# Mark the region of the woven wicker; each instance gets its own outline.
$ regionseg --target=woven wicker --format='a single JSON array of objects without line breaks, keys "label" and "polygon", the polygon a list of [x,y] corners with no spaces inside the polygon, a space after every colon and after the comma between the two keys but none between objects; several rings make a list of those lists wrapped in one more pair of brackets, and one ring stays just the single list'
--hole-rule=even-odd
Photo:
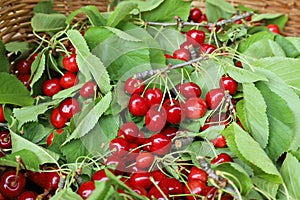
[{"label": "woven wicker", "polygon": [[[9,41],[29,41],[33,36],[31,33],[30,21],[33,15],[32,10],[36,3],[43,0],[0,0],[0,38],[5,44]],[[227,0],[231,3],[235,5],[242,4],[249,7],[256,9],[262,13],[283,13],[288,14],[289,20],[283,34],[289,36],[300,36],[300,2],[295,0],[250,0],[252,1],[244,0]],[[79,1],[73,0],[54,0],[54,10],[67,14],[76,9],[82,6],[89,5],[96,5],[99,9],[99,11],[106,11],[110,0],[83,0]],[[192,3],[205,11],[205,5],[204,0],[196,0]]]}]

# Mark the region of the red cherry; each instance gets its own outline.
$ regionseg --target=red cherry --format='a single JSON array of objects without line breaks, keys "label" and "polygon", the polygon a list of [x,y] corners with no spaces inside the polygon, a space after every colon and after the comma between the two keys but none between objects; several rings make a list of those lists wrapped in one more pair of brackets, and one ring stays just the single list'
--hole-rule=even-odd
[{"label": "red cherry", "polygon": [[161,90],[158,88],[151,88],[147,89],[144,95],[144,97],[147,103],[148,107],[150,107],[156,104],[160,104],[161,103],[163,98],[163,94]]},{"label": "red cherry", "polygon": [[[193,179],[188,181],[187,186],[184,187],[184,193],[187,194],[201,195],[202,190],[206,187],[206,184],[204,182],[197,180]],[[189,200],[194,200],[194,197],[192,196],[186,196],[186,199]]]},{"label": "red cherry", "polygon": [[145,87],[145,86],[142,80],[133,78],[134,77],[131,77],[127,79],[124,85],[124,89],[127,93],[131,95],[134,94],[140,94],[144,91]]},{"label": "red cherry", "polygon": [[230,121],[226,113],[222,112],[223,113],[216,113],[214,114],[206,120],[205,124],[201,127],[201,131],[203,131],[212,126],[215,126],[226,125],[230,123]]},{"label": "red cherry", "polygon": [[152,186],[150,190],[149,191],[148,195],[149,199],[164,200],[165,200],[165,196],[168,197],[169,195],[168,190],[169,189],[164,186],[160,186],[160,191],[156,186]]},{"label": "red cherry", "polygon": [[267,27],[270,31],[276,34],[280,34],[280,28],[275,24],[268,24]]},{"label": "red cherry", "polygon": [[68,98],[66,99],[60,103],[59,110],[60,113],[63,118],[69,119],[71,118],[77,113],[81,110],[81,106],[77,99],[73,98]]},{"label": "red cherry", "polygon": [[51,123],[55,128],[59,129],[65,127],[65,125],[68,121],[68,119],[63,117],[62,116],[59,111],[59,108],[55,108],[52,112],[50,118]]},{"label": "red cherry", "polygon": [[206,14],[202,14],[200,17],[200,20],[199,18],[197,22],[199,23],[203,22],[207,22],[208,21],[207,18]]},{"label": "red cherry", "polygon": [[26,183],[26,179],[24,175],[20,172],[16,173],[16,171],[12,170],[4,172],[2,175],[0,182],[0,192],[5,198],[10,199],[18,197],[22,192],[25,187]]},{"label": "red cherry", "polygon": [[196,84],[192,82],[188,82],[180,84],[176,87],[176,88],[178,92],[184,96],[186,98],[196,97],[200,97],[202,93],[201,88]]},{"label": "red cherry", "polygon": [[6,120],[4,114],[4,110],[3,105],[0,104],[0,123],[6,122]]},{"label": "red cherry", "polygon": [[200,18],[202,14],[201,10],[200,9],[195,7],[196,8],[192,8],[190,11],[189,17],[192,21],[197,22]]},{"label": "red cherry", "polygon": [[166,179],[161,180],[158,185],[159,187],[163,187],[163,186],[167,188],[168,189],[168,193],[171,194],[182,194],[183,192],[183,185],[180,181],[175,178],[164,178]]},{"label": "red cherry", "polygon": [[60,177],[58,173],[56,172],[41,172],[27,171],[26,174],[29,179],[36,184],[46,190],[50,192],[54,193],[58,187],[59,181],[60,181]]},{"label": "red cherry", "polygon": [[18,73],[18,74],[23,75],[25,74],[30,75],[31,73],[31,65],[30,61],[29,61],[25,59],[21,59],[21,60],[17,62],[16,69]]},{"label": "red cherry", "polygon": [[178,100],[172,99],[166,99],[164,103],[163,104],[163,108],[165,109],[167,116],[167,121],[172,124],[179,124],[184,118],[184,113]]},{"label": "red cherry", "polygon": [[166,123],[166,119],[167,117],[165,109],[162,107],[159,111],[159,105],[155,105],[151,107],[150,108],[146,114],[145,121],[146,127],[151,131],[156,132],[162,130]]},{"label": "red cherry", "polygon": [[28,74],[22,74],[18,76],[18,78],[27,88],[28,90],[32,89],[30,87],[30,75]]},{"label": "red cherry", "polygon": [[148,109],[147,103],[144,97],[141,96],[137,94],[133,94],[130,99],[128,105],[130,113],[134,115],[135,116],[142,116],[146,115],[147,112],[149,108]]},{"label": "red cherry", "polygon": [[211,89],[206,95],[206,102],[209,108],[213,110],[214,109],[216,109],[220,105],[223,100],[224,96],[225,96],[224,91],[222,88],[214,88],[216,89]]},{"label": "red cherry", "polygon": [[69,56],[67,57],[64,57],[62,62],[64,67],[67,71],[75,73],[78,72],[79,69],[76,61],[76,54],[74,53]]},{"label": "red cherry", "polygon": [[31,64],[37,59],[38,55],[38,53],[34,53],[29,59],[29,63],[31,63]]},{"label": "red cherry", "polygon": [[144,133],[141,131],[140,130],[136,138],[135,139],[134,143],[138,145],[140,145],[144,144],[144,143],[146,139]]},{"label": "red cherry", "polygon": [[205,40],[205,32],[201,30],[197,30],[194,29],[190,30],[186,33],[187,38],[185,39],[188,41],[192,44],[194,45],[192,46],[198,47],[198,46],[203,44]]},{"label": "red cherry", "polygon": [[212,54],[217,48],[215,45],[209,44],[202,44],[200,48],[199,53],[200,55],[204,53],[208,54]]},{"label": "red cherry", "polygon": [[54,79],[46,80],[43,85],[43,90],[44,94],[50,97],[51,97],[56,94],[60,91],[61,91],[62,88],[60,84],[60,80],[57,78],[52,78]]},{"label": "red cherry", "polygon": [[127,154],[129,149],[129,144],[127,140],[123,138],[118,137],[120,138],[116,138],[112,140],[111,141],[109,147],[111,151],[112,151],[114,155],[123,156]]},{"label": "red cherry", "polygon": [[190,54],[189,50],[185,49],[177,49],[179,50],[175,50],[173,53],[173,58],[176,59],[182,60],[184,61],[188,61],[190,58]]},{"label": "red cherry", "polygon": [[62,135],[63,129],[58,129],[56,130],[55,131],[55,132],[51,132],[47,138],[47,146],[50,146],[52,144],[54,137],[56,131],[56,134],[60,135],[61,133]]},{"label": "red cherry", "polygon": [[223,88],[223,89],[228,91],[230,95],[234,95],[237,91],[238,83],[232,78],[228,76],[224,75],[225,76],[222,76],[219,82],[220,87]]},{"label": "red cherry", "polygon": [[206,183],[208,180],[208,175],[205,171],[194,166],[190,169],[190,172],[188,176],[188,180],[190,181],[191,180],[198,180],[204,182],[202,183]]},{"label": "red cherry", "polygon": [[78,83],[78,79],[76,75],[77,74],[75,74],[71,72],[66,72],[60,79],[60,83],[61,87],[66,89],[72,87]]},{"label": "red cherry", "polygon": [[157,185],[158,184],[159,184],[160,181],[168,177],[163,173],[163,172],[159,170],[154,170],[156,171],[152,171],[151,174]]},{"label": "red cherry", "polygon": [[123,124],[120,128],[117,135],[119,136],[117,137],[124,137],[128,142],[132,142],[137,138],[139,133],[139,129],[137,125],[133,122],[127,122]]},{"label": "red cherry", "polygon": [[211,141],[215,147],[222,148],[226,147],[227,146],[225,137],[223,135],[219,135],[218,137],[212,140]]},{"label": "red cherry", "polygon": [[201,195],[205,196],[207,200],[212,200],[217,196],[218,192],[218,188],[217,188],[213,186],[207,186],[202,190]]},{"label": "red cherry", "polygon": [[84,98],[90,98],[94,97],[95,94],[97,89],[97,85],[95,81],[89,81],[85,83],[82,87],[79,92],[80,96],[82,96]]},{"label": "red cherry", "polygon": [[164,55],[166,59],[172,59],[174,57],[172,55],[165,53]]},{"label": "red cherry", "polygon": [[178,128],[173,127],[169,127],[169,126],[165,128],[159,133],[164,135],[166,136],[170,139],[173,139],[177,134]]},{"label": "red cherry", "polygon": [[12,148],[12,145],[11,136],[9,132],[10,131],[8,131],[4,130],[6,131],[1,131],[0,134],[0,148],[3,149],[8,149]]},{"label": "red cherry", "polygon": [[203,99],[199,98],[190,98],[186,100],[186,102],[182,105],[184,105],[184,109],[185,115],[187,118],[194,119],[198,119],[202,117],[203,117],[206,112],[207,108],[207,104],[206,103]]},{"label": "red cherry", "polygon": [[83,185],[82,183],[78,189],[77,194],[79,194],[84,200],[88,198],[93,192],[95,189],[95,185],[94,181],[86,181],[88,182],[84,182]]},{"label": "red cherry", "polygon": [[36,192],[30,191],[24,191],[26,192],[22,192],[18,197],[17,200],[36,200],[36,199],[38,195]]},{"label": "red cherry", "polygon": [[186,41],[184,42],[180,45],[180,49],[185,49],[189,50],[191,47],[192,45],[193,47],[193,43],[190,42],[190,41]]},{"label": "red cherry", "polygon": [[159,134],[155,134],[150,137],[151,144],[150,146],[150,150],[151,152],[156,154],[160,156],[162,156],[166,154],[170,151],[171,147],[172,144],[170,139],[166,136],[158,133]]},{"label": "red cherry", "polygon": [[104,169],[99,169],[101,170],[96,171],[93,175],[91,179],[93,181],[98,181],[100,182],[109,180],[109,178],[108,178]]},{"label": "red cherry", "polygon": [[105,165],[109,167],[114,169],[114,174],[117,175],[121,175],[125,172],[126,168],[124,161],[119,154],[113,154],[113,155],[108,157],[105,163]]},{"label": "red cherry", "polygon": [[131,163],[133,162],[131,161],[135,161],[137,156],[138,156],[141,149],[136,143],[129,143],[128,155],[127,156],[125,161]]},{"label": "red cherry", "polygon": [[130,181],[131,185],[137,185],[146,189],[149,189],[153,184],[150,179],[151,173],[147,172],[142,172],[138,173],[133,173],[130,178]]},{"label": "red cherry", "polygon": [[147,190],[144,188],[140,186],[136,185],[135,186],[131,186],[131,189],[138,194],[142,196],[147,196],[148,194]]},{"label": "red cherry", "polygon": [[235,64],[236,67],[243,68],[242,62],[240,61],[236,61]]},{"label": "red cherry", "polygon": [[148,169],[153,163],[154,159],[154,155],[151,153],[147,152],[143,152],[139,154],[136,158],[136,164],[138,168],[143,169]]},{"label": "red cherry", "polygon": [[228,154],[224,153],[221,153],[216,157],[211,160],[212,165],[213,164],[220,164],[226,162],[233,162],[233,160]]}]

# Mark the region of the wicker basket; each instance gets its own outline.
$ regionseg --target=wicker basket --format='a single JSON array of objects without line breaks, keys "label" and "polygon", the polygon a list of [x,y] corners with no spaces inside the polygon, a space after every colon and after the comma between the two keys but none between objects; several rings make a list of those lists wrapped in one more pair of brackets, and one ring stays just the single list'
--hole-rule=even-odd
[{"label": "wicker basket", "polygon": [[[30,21],[33,15],[32,10],[36,3],[43,0],[0,0],[0,37],[3,41],[5,43],[9,41],[27,41],[32,38],[31,30]],[[300,2],[293,0],[278,0],[274,1],[268,0],[227,0],[235,5],[242,4],[249,7],[256,9],[262,13],[284,13],[289,16],[289,20],[287,25],[284,30],[283,34],[289,36],[300,36]],[[79,1],[71,0],[54,0],[54,10],[67,14],[76,9],[82,6],[89,5],[96,5],[100,11],[106,11],[110,0],[83,0]],[[204,0],[197,0],[192,2],[199,7],[204,10],[205,6]]]}]

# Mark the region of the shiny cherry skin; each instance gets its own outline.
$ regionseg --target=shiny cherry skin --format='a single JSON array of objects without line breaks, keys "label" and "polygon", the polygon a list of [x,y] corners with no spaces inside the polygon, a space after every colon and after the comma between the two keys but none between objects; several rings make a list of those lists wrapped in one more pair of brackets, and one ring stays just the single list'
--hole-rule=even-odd
[{"label": "shiny cherry skin", "polygon": [[168,193],[171,194],[182,194],[183,192],[183,185],[180,181],[175,178],[166,178],[162,180],[161,180],[158,185],[160,187],[164,186],[165,187],[168,189]]},{"label": "shiny cherry skin", "polygon": [[30,74],[22,74],[18,76],[18,78],[27,88],[29,91],[31,89],[30,84]]},{"label": "shiny cherry skin", "polygon": [[[201,195],[202,190],[206,187],[206,184],[204,182],[197,180],[193,179],[188,181],[187,186],[184,187],[184,193],[187,194],[192,194]],[[189,200],[194,200],[194,197],[192,196],[186,196],[186,199]]]},{"label": "shiny cherry skin", "polygon": [[226,113],[224,112],[220,113],[216,113],[211,116],[206,120],[205,124],[201,127],[201,131],[203,131],[212,126],[216,126],[225,125],[225,126],[230,123],[229,119]]},{"label": "shiny cherry skin", "polygon": [[153,132],[155,132],[159,131],[163,129],[166,123],[167,117],[167,115],[165,109],[162,107],[160,110],[159,107],[161,106],[157,105],[153,105],[155,106],[151,106],[149,110],[147,111],[145,119],[145,123],[147,128],[148,129]]},{"label": "shiny cherry skin", "polygon": [[[135,143],[129,143],[129,147],[127,157],[126,156],[125,162],[132,163],[132,161],[135,161],[137,156],[139,155],[141,148],[139,148],[139,146]],[[138,168],[137,165],[136,167]]]},{"label": "shiny cherry skin", "polygon": [[0,148],[3,149],[8,149],[12,148],[12,145],[11,136],[9,132],[10,131],[8,131],[4,130],[6,131],[1,131],[0,134]]},{"label": "shiny cherry skin", "polygon": [[227,91],[228,91],[230,95],[232,95],[236,94],[237,90],[238,84],[234,79],[229,76],[225,75],[223,75],[220,79],[219,84],[220,88],[222,88]]},{"label": "shiny cherry skin", "polygon": [[[152,186],[149,190],[148,195],[149,199],[164,200],[165,200],[165,196],[168,197],[169,197],[169,195],[168,188],[164,186],[160,186],[160,191],[156,186]],[[163,194],[161,193],[162,191],[163,193]]]},{"label": "shiny cherry skin", "polygon": [[60,177],[58,173],[56,172],[43,172],[27,171],[26,174],[27,177],[33,182],[42,188],[52,193],[54,193],[58,187],[59,181],[60,181]]},{"label": "shiny cherry skin", "polygon": [[186,38],[187,36],[186,40],[190,42],[193,46],[197,47],[202,44],[204,43],[205,39],[205,32],[201,30],[198,30],[193,29],[189,30],[186,34]]},{"label": "shiny cherry skin", "polygon": [[61,76],[60,80],[60,84],[62,88],[67,89],[71,87],[72,87],[78,83],[78,80],[77,75],[71,72],[67,72],[69,71],[65,72],[63,76]]},{"label": "shiny cherry skin", "polygon": [[220,164],[226,162],[233,162],[233,159],[230,157],[231,156],[225,153],[221,153],[216,157],[211,160],[212,165],[213,164]]},{"label": "shiny cherry skin", "polygon": [[165,109],[167,116],[167,122],[169,122],[171,124],[179,124],[184,118],[184,112],[181,106],[181,105],[178,100],[174,99],[166,99],[163,104],[163,108]]},{"label": "shiny cherry skin", "polygon": [[150,138],[151,143],[150,147],[150,151],[155,154],[161,156],[165,155],[166,154],[170,151],[172,143],[170,139],[166,136],[158,133],[153,135]]},{"label": "shiny cherry skin", "polygon": [[153,154],[149,152],[141,152],[136,158],[136,164],[138,168],[143,169],[147,169],[152,165],[155,158]]},{"label": "shiny cherry skin", "polygon": [[160,181],[166,178],[167,178],[166,174],[165,174],[160,170],[154,170],[156,171],[153,171],[152,170],[151,175],[155,181],[156,184],[159,184]]},{"label": "shiny cherry skin", "polygon": [[68,121],[68,119],[63,117],[60,113],[59,110],[59,108],[55,108],[52,112],[50,118],[51,123],[55,128],[59,129],[65,127],[65,125]]},{"label": "shiny cherry skin", "polygon": [[202,190],[201,195],[206,196],[204,197],[208,200],[213,200],[218,194],[218,188],[217,188],[213,186],[207,186]]},{"label": "shiny cherry skin", "polygon": [[6,120],[4,114],[4,109],[2,104],[0,104],[0,123],[2,123],[6,122]]},{"label": "shiny cherry skin", "polygon": [[83,185],[82,183],[78,189],[77,194],[79,194],[80,197],[81,195],[82,199],[86,200],[84,199],[86,199],[92,194],[95,189],[95,185],[94,181],[86,181],[88,182],[84,182]]},{"label": "shiny cherry skin", "polygon": [[140,145],[144,144],[145,140],[146,140],[145,135],[143,131],[139,131],[139,132],[137,136],[134,141],[135,144]]},{"label": "shiny cherry skin", "polygon": [[104,169],[99,169],[101,170],[96,171],[93,175],[91,179],[93,181],[98,181],[100,182],[109,180],[109,178],[108,178]]},{"label": "shiny cherry skin", "polygon": [[134,140],[138,137],[139,131],[139,129],[137,125],[133,122],[127,122],[123,124],[118,131],[118,134],[117,132],[118,137],[123,137],[129,142],[134,142]]},{"label": "shiny cherry skin", "polygon": [[159,133],[164,135],[166,136],[170,139],[173,139],[177,134],[178,128],[169,126],[166,127]]},{"label": "shiny cherry skin", "polygon": [[58,129],[50,133],[48,137],[47,138],[47,146],[51,146],[52,143],[54,138],[55,134],[60,135],[62,134],[63,130],[64,129]]},{"label": "shiny cherry skin", "polygon": [[57,78],[52,78],[54,79],[47,80],[44,82],[43,87],[43,91],[45,95],[51,97],[56,94],[62,90],[62,88],[60,84],[60,80]]},{"label": "shiny cherry skin", "polygon": [[71,118],[77,113],[81,110],[81,106],[79,102],[76,98],[67,98],[60,103],[59,107],[59,111],[62,117],[67,118],[65,119],[69,119]]},{"label": "shiny cherry skin", "polygon": [[202,44],[200,48],[199,53],[200,55],[204,53],[208,54],[212,54],[217,48],[215,45],[209,44]]},{"label": "shiny cherry skin", "polygon": [[133,190],[133,191],[142,196],[147,196],[148,194],[147,190],[144,188],[140,186],[136,185],[134,186],[129,187]]},{"label": "shiny cherry skin", "polygon": [[128,141],[124,138],[118,137],[119,138],[114,138],[114,139],[110,141],[110,143],[109,147],[111,151],[112,151],[114,155],[123,156],[127,154],[129,150],[129,145]]},{"label": "shiny cherry skin", "polygon": [[186,98],[199,97],[200,97],[202,93],[201,89],[196,83],[192,82],[184,82],[186,83],[179,84],[176,88],[178,92]]},{"label": "shiny cherry skin", "polygon": [[145,98],[137,94],[133,94],[130,99],[128,105],[129,111],[132,115],[137,116],[142,116],[146,115],[147,112],[149,108],[148,106]]},{"label": "shiny cherry skin", "polygon": [[149,189],[153,184],[150,179],[151,173],[149,172],[136,172],[138,173],[133,173],[130,178],[130,183],[133,185],[137,185],[142,187],[146,189]]},{"label": "shiny cherry skin", "polygon": [[185,49],[177,49],[179,50],[175,50],[173,53],[173,58],[176,59],[186,61],[190,60],[191,55],[190,54],[189,50]]},{"label": "shiny cherry skin", "polygon": [[202,183],[206,183],[208,180],[208,174],[203,170],[195,166],[191,166],[193,167],[190,170],[190,172],[188,176],[188,180],[198,180],[204,182]]},{"label": "shiny cherry skin", "polygon": [[124,89],[127,93],[131,95],[134,94],[142,94],[143,90],[144,92],[145,86],[142,80],[140,79],[136,79],[132,77],[131,77],[129,78],[128,78],[124,84]]},{"label": "shiny cherry skin", "polygon": [[212,140],[211,141],[215,147],[220,148],[225,148],[227,146],[226,139],[223,135],[219,135],[218,137]]},{"label": "shiny cherry skin", "polygon": [[2,175],[0,182],[0,192],[5,198],[10,199],[18,197],[22,192],[26,185],[26,179],[24,175],[20,172],[17,174],[15,170],[5,171]]},{"label": "shiny cherry skin", "polygon": [[78,65],[76,61],[76,54],[74,53],[73,52],[70,56],[66,57],[64,57],[62,62],[64,67],[67,71],[75,73],[78,72],[79,68],[78,69]]},{"label": "shiny cherry skin", "polygon": [[30,191],[25,191],[23,192],[18,196],[17,200],[36,200],[36,199],[38,195],[36,192]]},{"label": "shiny cherry skin", "polygon": [[224,96],[225,96],[224,89],[220,88],[214,88],[216,89],[211,89],[206,95],[206,102],[209,108],[213,110],[214,109],[216,109],[220,105],[223,100]]},{"label": "shiny cherry skin", "polygon": [[187,99],[183,105],[184,105],[184,109],[185,115],[187,118],[194,119],[198,119],[204,116],[206,112],[207,108],[207,105],[205,101],[201,98],[190,98],[188,99]]},{"label": "shiny cherry skin", "polygon": [[21,60],[17,62],[16,67],[17,73],[20,75],[28,74],[29,76],[31,73],[31,65],[30,61],[29,61],[25,59],[21,59]]},{"label": "shiny cherry skin", "polygon": [[276,34],[280,34],[280,27],[279,29],[278,25],[274,24],[268,24],[267,27],[270,31]]},{"label": "shiny cherry skin", "polygon": [[85,83],[82,87],[79,92],[80,96],[82,96],[84,98],[90,98],[94,97],[95,94],[97,89],[97,85],[95,81],[89,81]]},{"label": "shiny cherry skin", "polygon": [[156,104],[160,104],[161,103],[163,99],[163,95],[162,91],[158,88],[151,88],[147,89],[144,95],[144,97],[146,100],[148,107],[150,107]]},{"label": "shiny cherry skin", "polygon": [[199,23],[203,22],[207,22],[208,21],[207,18],[206,14],[202,14],[198,20],[197,22]]},{"label": "shiny cherry skin", "polygon": [[189,17],[190,19],[191,20],[195,22],[197,22],[200,18],[202,14],[202,12],[199,8],[195,7],[196,8],[192,8],[190,11]]},{"label": "shiny cherry skin", "polygon": [[116,175],[122,175],[126,170],[126,166],[124,162],[124,158],[123,160],[119,154],[114,154],[110,156],[109,156],[106,161],[105,164],[107,166],[114,169],[113,174]]}]

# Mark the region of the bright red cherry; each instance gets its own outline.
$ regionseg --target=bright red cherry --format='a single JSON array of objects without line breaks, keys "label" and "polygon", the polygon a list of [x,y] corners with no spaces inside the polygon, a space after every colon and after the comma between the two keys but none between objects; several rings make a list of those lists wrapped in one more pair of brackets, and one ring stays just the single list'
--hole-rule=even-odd
[{"label": "bright red cherry", "polygon": [[82,87],[79,92],[80,96],[82,96],[84,98],[90,98],[94,97],[95,94],[97,89],[97,85],[95,81],[89,81],[85,83]]},{"label": "bright red cherry", "polygon": [[53,132],[51,132],[47,138],[47,146],[50,146],[52,144],[55,134],[59,134],[58,135],[62,134],[63,130],[64,129],[58,129]]},{"label": "bright red cherry", "polygon": [[184,113],[182,108],[178,100],[174,99],[166,99],[164,103],[163,104],[163,108],[165,109],[167,116],[167,121],[172,124],[179,124],[184,118]]},{"label": "bright red cherry", "polygon": [[270,31],[276,34],[280,34],[280,28],[275,24],[268,24],[267,27]]},{"label": "bright red cherry", "polygon": [[228,154],[224,153],[221,153],[216,157],[211,160],[212,165],[213,164],[220,164],[226,162],[233,162],[233,160]]},{"label": "bright red cherry", "polygon": [[88,182],[84,182],[83,185],[82,183],[78,189],[77,193],[85,200],[86,199],[92,194],[95,189],[95,185],[94,181],[86,181]]},{"label": "bright red cherry", "polygon": [[[125,160],[125,162],[133,163],[131,162],[136,161],[136,157],[139,155],[141,148],[135,143],[129,143],[129,145],[128,154]],[[136,167],[138,168],[137,165]]]},{"label": "bright red cherry", "polygon": [[134,77],[131,77],[127,79],[124,85],[124,89],[127,93],[131,95],[134,94],[140,94],[144,91],[145,87],[145,84],[144,86],[143,80],[132,78]]},{"label": "bright red cherry", "polygon": [[153,184],[150,179],[151,173],[149,172],[141,172],[139,173],[133,173],[130,178],[130,183],[133,185],[137,185],[142,187],[146,189],[149,189]]},{"label": "bright red cherry", "polygon": [[150,146],[150,150],[151,152],[156,154],[160,156],[162,156],[166,154],[170,151],[171,147],[172,144],[170,139],[166,136],[158,133],[159,134],[155,134],[150,137],[151,144]]},{"label": "bright red cherry", "polygon": [[74,53],[69,56],[68,57],[64,57],[62,62],[64,67],[67,71],[75,73],[78,72],[79,68],[78,69],[78,65],[76,61],[76,54]]},{"label": "bright red cherry", "polygon": [[142,116],[146,115],[147,112],[149,108],[148,106],[145,98],[137,94],[133,94],[130,99],[128,105],[130,113],[134,115],[135,116]]},{"label": "bright red cherry", "polygon": [[77,75],[71,72],[68,72],[68,71],[62,76],[61,76],[60,80],[60,84],[62,88],[66,89],[72,87],[78,83],[78,80]]},{"label": "bright red cherry", "polygon": [[117,137],[119,138],[116,138],[112,140],[111,141],[109,147],[111,151],[112,151],[114,155],[123,156],[127,154],[129,150],[129,144],[127,140],[123,138]]},{"label": "bright red cherry", "polygon": [[190,11],[189,17],[192,21],[197,22],[200,18],[202,14],[201,10],[200,9],[195,7],[196,8],[192,8]]},{"label": "bright red cherry", "polygon": [[36,192],[30,191],[25,191],[23,192],[18,196],[17,200],[36,200],[36,199],[38,195]]},{"label": "bright red cherry", "polygon": [[8,199],[12,199],[18,197],[22,192],[25,187],[26,183],[26,179],[24,175],[20,172],[17,173],[16,171],[12,170],[4,172],[5,173],[1,175],[0,186],[0,192],[4,197]]},{"label": "bright red cherry", "polygon": [[128,142],[132,142],[137,138],[139,133],[139,129],[137,125],[133,122],[127,122],[123,124],[120,128],[117,135],[119,136],[117,137],[124,137]]},{"label": "bright red cherry", "polygon": [[183,185],[180,181],[175,178],[166,178],[162,180],[161,180],[158,185],[160,187],[164,186],[165,187],[168,189],[168,193],[171,194],[182,194],[183,192]]},{"label": "bright red cherry", "polygon": [[81,110],[81,106],[77,99],[73,98],[68,98],[66,99],[60,103],[59,110],[60,113],[62,117],[67,118],[65,119],[69,119],[71,118],[77,113]]},{"label": "bright red cherry", "polygon": [[58,173],[56,172],[43,172],[27,171],[26,174],[27,177],[33,182],[37,185],[46,190],[50,192],[54,193],[58,187],[59,181],[60,181],[60,177]]},{"label": "bright red cherry", "polygon": [[188,180],[198,180],[204,182],[202,183],[206,183],[208,180],[208,174],[203,170],[194,166],[190,169],[190,172],[188,176]]},{"label": "bright red cherry", "polygon": [[184,109],[185,115],[187,118],[194,119],[198,119],[202,117],[203,117],[206,112],[207,108],[207,104],[206,103],[203,99],[199,98],[190,98],[188,99],[187,99],[183,105],[184,105]]},{"label": "bright red cherry", "polygon": [[199,53],[200,55],[204,53],[208,54],[212,54],[217,48],[215,45],[209,44],[202,44],[200,48]]},{"label": "bright red cherry", "polygon": [[206,95],[206,102],[209,108],[213,110],[214,109],[215,109],[220,106],[220,105],[224,98],[225,94],[223,89],[221,88],[214,88],[216,89],[211,89]]},{"label": "bright red cherry", "polygon": [[[188,181],[187,186],[184,187],[184,193],[187,194],[192,194],[201,195],[202,190],[206,187],[206,184],[204,182],[197,180],[193,179]],[[186,196],[186,199],[189,200],[194,200],[194,197],[192,196]]]},{"label": "bright red cherry", "polygon": [[3,149],[8,149],[12,148],[12,145],[11,136],[9,132],[10,131],[8,131],[4,130],[6,131],[1,131],[0,134],[0,148]]},{"label": "bright red cherry", "polygon": [[99,169],[101,170],[96,171],[93,175],[91,179],[93,181],[98,181],[100,182],[109,180],[109,178],[108,178],[104,169]]},{"label": "bright red cherry", "polygon": [[205,40],[205,32],[201,30],[198,30],[192,29],[190,30],[186,33],[187,40],[186,38],[186,40],[190,42],[190,43],[194,45],[192,46],[198,47],[198,46],[203,44]]},{"label": "bright red cherry", "polygon": [[154,170],[156,171],[152,171],[151,174],[151,175],[157,184],[159,184],[160,181],[166,178],[167,178],[166,174],[165,174],[160,170]]},{"label": "bright red cherry", "polygon": [[63,117],[62,116],[59,111],[59,108],[55,108],[52,112],[50,118],[51,123],[55,128],[59,129],[65,127],[65,125],[68,121],[68,119]]},{"label": "bright red cherry", "polygon": [[237,91],[238,84],[234,79],[229,76],[224,75],[224,76],[221,77],[219,83],[220,87],[223,88],[223,89],[228,91],[230,95],[234,95]]},{"label": "bright red cherry", "polygon": [[146,100],[148,107],[150,107],[156,104],[160,104],[161,103],[163,98],[163,94],[161,90],[158,88],[151,88],[147,89],[144,95],[144,97]]},{"label": "bright red cherry", "polygon": [[139,154],[136,158],[136,164],[138,168],[142,169],[146,169],[150,167],[153,163],[154,159],[155,158],[153,154],[149,152],[143,152]]},{"label": "bright red cherry", "polygon": [[164,197],[167,197],[168,199],[169,195],[168,188],[164,186],[160,186],[160,191],[156,186],[152,186],[149,191],[148,194],[149,199],[165,200],[166,198]]},{"label": "bright red cherry", "polygon": [[200,18],[197,22],[199,23],[203,22],[207,22],[208,21],[207,18],[206,14],[202,14]]},{"label": "bright red cherry", "polygon": [[174,57],[172,55],[165,53],[164,56],[166,59],[172,59]]},{"label": "bright red cherry", "polygon": [[147,190],[144,188],[140,186],[136,185],[135,186],[131,186],[131,189],[138,194],[142,196],[147,196],[148,194]]},{"label": "bright red cherry", "polygon": [[3,105],[0,104],[0,123],[6,122],[6,120],[4,114],[4,110]]},{"label": "bright red cherry", "polygon": [[21,59],[21,60],[17,62],[16,67],[16,71],[17,69],[18,74],[22,75],[26,74],[30,75],[31,73],[31,64],[28,60],[24,59]]},{"label": "bright red cherry", "polygon": [[202,190],[201,195],[206,196],[204,197],[208,200],[213,200],[218,194],[218,188],[217,188],[213,186],[207,186]]},{"label": "bright red cherry", "polygon": [[173,53],[173,57],[174,59],[178,59],[181,60],[186,61],[190,60],[190,55],[191,57],[189,50],[185,49],[177,49],[179,50],[175,50]]},{"label": "bright red cherry", "polygon": [[212,140],[211,141],[215,147],[222,148],[226,147],[227,145],[225,137],[223,135],[219,135],[218,137]]},{"label": "bright red cherry", "polygon": [[[116,175],[121,175],[125,172],[126,168],[124,161],[120,155],[121,154],[114,154],[110,156],[109,156],[106,161],[105,164],[107,166],[114,169],[113,173]],[[121,152],[122,152],[122,150],[118,151]],[[124,150],[123,152],[125,152]]]},{"label": "bright red cherry", "polygon": [[144,144],[144,143],[146,139],[144,133],[145,132],[140,131],[139,132],[136,138],[135,139],[134,143],[138,145],[140,145]]},{"label": "bright red cherry", "polygon": [[176,88],[178,92],[184,96],[186,98],[196,97],[200,97],[202,93],[201,88],[196,84],[192,82],[188,82],[180,84],[176,87]]},{"label": "bright red cherry", "polygon": [[54,79],[46,80],[43,85],[43,90],[44,94],[50,97],[51,97],[56,94],[60,91],[62,90],[62,88],[60,84],[60,80],[57,78],[52,78]]},{"label": "bright red cherry", "polygon": [[165,110],[163,107],[159,109],[160,106],[159,105],[155,105],[151,107],[150,108],[146,113],[145,122],[146,126],[150,131],[155,132],[159,131],[163,129],[166,123],[167,115]]}]

